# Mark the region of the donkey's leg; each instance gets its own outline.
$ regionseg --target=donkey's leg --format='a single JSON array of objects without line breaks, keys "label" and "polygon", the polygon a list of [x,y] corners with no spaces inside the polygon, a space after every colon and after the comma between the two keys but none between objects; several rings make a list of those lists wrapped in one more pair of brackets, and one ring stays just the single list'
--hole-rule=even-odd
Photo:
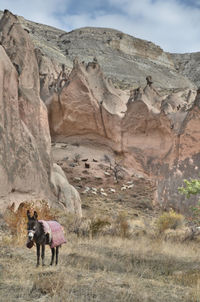
[{"label": "donkey's leg", "polygon": [[53,265],[55,252],[55,248],[51,248],[52,255],[51,260],[50,266],[51,265]]},{"label": "donkey's leg", "polygon": [[37,265],[35,266],[39,266],[40,262],[40,244],[36,244],[37,252]]},{"label": "donkey's leg", "polygon": [[43,243],[42,248],[42,256],[41,254],[42,260],[42,264],[44,267],[45,263],[44,265],[45,251],[45,246]]},{"label": "donkey's leg", "polygon": [[58,258],[59,250],[59,246],[57,246],[56,249],[56,266],[58,263]]}]

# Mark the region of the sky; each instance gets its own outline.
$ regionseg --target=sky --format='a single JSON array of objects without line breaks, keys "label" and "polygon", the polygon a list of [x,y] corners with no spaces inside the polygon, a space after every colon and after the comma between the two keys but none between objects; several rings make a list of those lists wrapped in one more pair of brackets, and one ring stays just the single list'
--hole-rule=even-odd
[{"label": "sky", "polygon": [[158,45],[166,51],[171,52],[180,53],[195,52],[200,51],[200,0],[0,0],[0,10],[8,9],[13,13],[22,16],[27,19],[36,22],[53,26],[68,31],[82,27],[104,27],[116,29],[132,36],[150,41]]}]

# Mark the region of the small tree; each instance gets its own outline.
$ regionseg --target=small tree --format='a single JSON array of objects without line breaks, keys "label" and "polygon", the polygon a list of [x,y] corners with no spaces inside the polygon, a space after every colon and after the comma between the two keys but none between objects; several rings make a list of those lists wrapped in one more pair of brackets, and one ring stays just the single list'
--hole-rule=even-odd
[{"label": "small tree", "polygon": [[184,180],[185,186],[179,187],[178,189],[180,193],[186,195],[188,199],[191,195],[195,195],[200,193],[200,180],[196,179],[186,180],[186,179]]},{"label": "small tree", "polygon": [[[186,180],[185,178],[184,182],[185,186],[179,187],[178,190],[180,193],[186,195],[187,199],[188,198],[192,195],[196,195],[200,193],[200,180],[196,179]],[[200,202],[199,200],[196,206],[189,207],[191,208],[193,214],[192,221],[199,225],[200,221]]]},{"label": "small tree", "polygon": [[80,158],[81,158],[80,154],[77,153],[75,154],[73,159],[75,163],[79,164]]},{"label": "small tree", "polygon": [[122,174],[123,175],[124,170],[122,166],[121,167],[120,163],[117,163],[116,160],[114,164],[111,168],[112,172],[113,170],[114,177],[117,183],[119,182],[119,178]]},{"label": "small tree", "polygon": [[116,162],[112,163],[110,158],[109,156],[105,154],[104,157],[105,162],[108,162],[110,166],[109,169],[113,172],[114,178],[118,184],[120,177],[121,176],[122,178],[125,171],[123,167],[122,167],[120,162],[114,161]]}]

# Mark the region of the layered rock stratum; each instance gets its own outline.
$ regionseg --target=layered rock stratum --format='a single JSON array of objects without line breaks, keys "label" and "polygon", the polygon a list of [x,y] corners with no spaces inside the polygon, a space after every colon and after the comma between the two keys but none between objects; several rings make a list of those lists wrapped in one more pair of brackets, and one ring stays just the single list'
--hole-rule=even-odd
[{"label": "layered rock stratum", "polygon": [[[183,182],[184,178],[199,176],[199,138],[198,123],[199,119],[198,64],[199,54],[173,54],[167,53],[153,43],[135,38],[113,29],[101,28],[81,28],[68,33],[51,27],[28,21],[21,17],[17,18],[6,10],[0,24],[2,61],[2,80],[3,86],[2,96],[5,94],[10,103],[8,109],[3,109],[2,120],[11,116],[10,111],[18,112],[15,119],[19,125],[16,129],[4,123],[2,127],[5,142],[3,146],[4,150],[11,148],[12,152],[7,156],[8,152],[2,151],[2,174],[6,184],[2,186],[3,196],[18,191],[40,193],[47,195],[54,194],[62,204],[72,209],[76,208],[77,193],[70,187],[71,193],[63,187],[64,174],[58,166],[52,164],[49,129],[53,142],[86,146],[89,153],[109,154],[112,162],[119,158],[121,163],[129,176],[138,175],[152,180],[156,183],[155,201],[163,205],[173,205],[179,208],[184,207],[186,203],[183,197],[179,195],[177,189]],[[25,150],[21,157],[27,158],[28,167],[23,170],[23,163],[16,155],[20,155],[18,148],[23,146],[19,129],[26,129],[24,142]],[[13,158],[18,164],[18,169],[9,169]],[[5,81],[6,76],[11,79],[13,84],[7,88]],[[12,149],[9,136],[15,137]],[[24,180],[26,190],[22,189],[23,178]],[[5,106],[4,96],[1,103]],[[28,182],[31,173],[32,181]],[[22,173],[19,181],[18,173]]]}]

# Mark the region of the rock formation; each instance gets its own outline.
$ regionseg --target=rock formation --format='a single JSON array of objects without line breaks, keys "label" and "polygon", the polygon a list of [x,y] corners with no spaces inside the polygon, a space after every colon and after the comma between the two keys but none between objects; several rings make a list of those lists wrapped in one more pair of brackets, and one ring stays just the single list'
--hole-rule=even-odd
[{"label": "rock formation", "polygon": [[[144,86],[147,74],[153,75],[155,87],[168,90],[187,88],[192,89],[196,87],[197,77],[189,78],[189,72],[182,72],[182,68],[179,68],[181,62],[187,60],[181,55],[176,61],[172,54],[164,52],[160,47],[148,41],[136,38],[116,30],[107,28],[93,28],[89,27],[77,29],[70,32],[66,32],[49,26],[36,23],[26,20],[22,17],[18,17],[23,28],[28,32],[30,37],[36,48],[40,50],[43,55],[44,61],[48,60],[55,67],[65,64],[67,68],[72,69],[73,65],[73,61],[75,57],[79,57],[79,60],[88,62],[93,60],[93,56],[97,58],[102,70],[106,76],[112,78],[113,82],[118,84],[122,88]],[[190,68],[193,74],[196,72],[193,67],[194,62]],[[195,56],[193,62],[197,59]]]},{"label": "rock formation", "polygon": [[120,152],[121,146],[120,127],[121,119],[126,109],[127,94],[122,91],[114,87],[104,76],[97,62],[83,63],[79,63],[75,58],[74,63],[74,67],[69,77],[69,82],[62,87],[62,91],[54,93],[50,101],[47,102],[47,106],[49,110],[49,118],[51,134],[54,140],[62,139],[64,142],[64,138],[78,135],[81,136],[85,135],[88,138],[98,141],[106,141],[104,143],[112,146],[114,143]]},{"label": "rock formation", "polygon": [[[179,166],[183,161],[188,160],[192,155],[197,156],[198,152],[195,145],[191,143],[194,139],[194,134],[188,132],[192,127],[186,125],[191,118],[190,117],[194,107],[196,94],[196,90],[179,90],[169,95],[161,95],[156,89],[153,84],[153,80],[151,76],[147,76],[147,85],[143,88],[133,89],[130,93],[130,98],[126,93],[115,88],[110,81],[106,79],[102,72],[98,62],[80,63],[75,59],[73,69],[69,77],[69,83],[62,90],[59,95],[55,93],[48,104],[50,128],[53,139],[58,142],[71,142],[73,137],[80,143],[89,140],[91,144],[101,146],[105,145],[111,147],[113,151],[123,154],[124,164],[131,174],[136,172],[155,180],[158,184],[157,191],[157,199],[163,203],[171,201],[178,194],[177,189],[183,180],[185,174],[181,172],[176,182],[173,177],[168,175],[179,173]],[[166,186],[166,177],[172,177],[173,181],[173,190]],[[188,154],[183,158],[183,154],[186,147]]]},{"label": "rock formation", "polygon": [[[115,30],[102,28],[85,28],[66,33],[50,27],[27,21],[21,17],[18,19],[9,12],[5,12],[0,24],[1,39],[0,78],[3,88],[0,99],[2,110],[0,133],[3,143],[0,148],[1,159],[0,170],[2,179],[0,191],[3,197],[16,193],[25,194],[45,195],[51,200],[56,197],[57,202],[71,211],[81,213],[80,198],[74,188],[69,185],[61,168],[52,163],[49,129],[54,142],[87,144],[88,148],[98,149],[113,152],[113,157],[119,155],[128,174],[138,174],[156,181],[157,187],[155,200],[165,205],[174,204],[182,208],[185,204],[184,198],[178,194],[177,189],[182,183],[184,178],[199,176],[199,133],[198,129],[199,115],[199,94],[196,89],[198,69],[189,77],[189,73],[194,63],[187,64],[188,55],[180,56],[166,53],[159,47],[149,42],[134,38]],[[48,109],[48,124],[46,106]],[[127,88],[131,88],[130,94]]]},{"label": "rock formation", "polygon": [[[63,200],[53,194],[51,180],[53,176],[51,152],[51,141],[49,131],[48,119],[46,106],[40,98],[40,86],[38,66],[32,43],[27,33],[21,26],[16,16],[12,15],[9,11],[5,11],[0,23],[1,44],[0,49],[0,83],[0,105],[1,109],[0,124],[0,134],[1,138],[0,153],[0,194],[1,208],[5,207],[4,201],[9,200],[19,202],[23,200],[27,200],[39,198],[47,198],[50,202],[57,201],[58,206]],[[71,201],[73,204],[69,210],[81,214],[80,203],[80,198],[77,193],[76,201]],[[53,187],[61,185],[54,180]]]}]

